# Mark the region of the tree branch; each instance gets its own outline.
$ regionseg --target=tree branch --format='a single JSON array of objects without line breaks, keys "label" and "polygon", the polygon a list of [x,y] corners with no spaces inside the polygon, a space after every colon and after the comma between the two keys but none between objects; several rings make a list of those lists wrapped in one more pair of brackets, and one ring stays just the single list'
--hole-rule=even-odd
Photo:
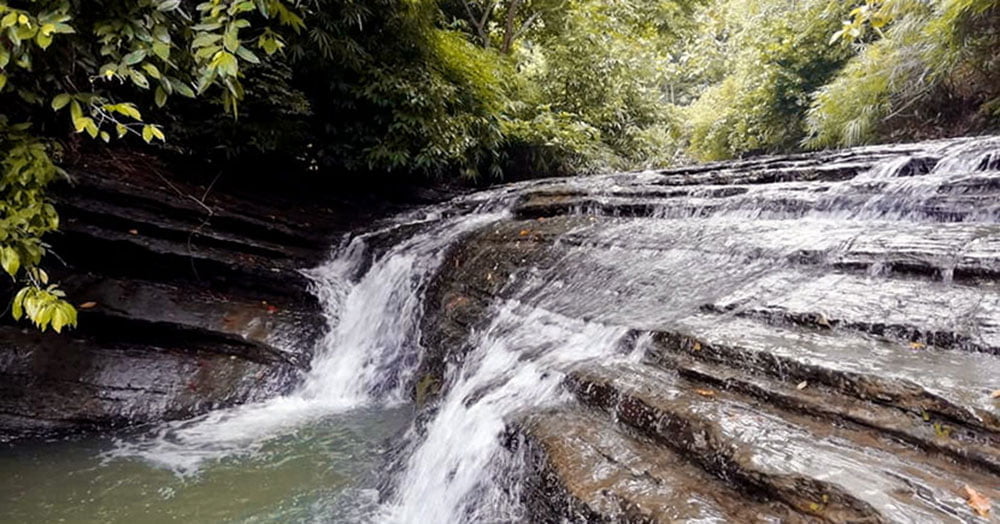
[{"label": "tree branch", "polygon": [[522,0],[512,0],[507,12],[506,18],[504,36],[501,51],[505,55],[510,53],[515,36],[514,23],[518,8],[520,7]]},{"label": "tree branch", "polygon": [[540,11],[532,14],[525,22],[516,32],[513,37],[511,44],[522,36],[530,27],[542,14]]}]

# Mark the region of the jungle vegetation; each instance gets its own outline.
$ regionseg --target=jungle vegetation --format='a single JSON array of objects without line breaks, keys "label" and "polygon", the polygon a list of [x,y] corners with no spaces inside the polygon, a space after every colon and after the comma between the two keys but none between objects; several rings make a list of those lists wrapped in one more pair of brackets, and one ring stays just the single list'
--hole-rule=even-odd
[{"label": "jungle vegetation", "polygon": [[0,265],[15,284],[10,314],[56,331],[76,324],[76,311],[40,266],[48,247],[43,235],[58,228],[58,214],[45,190],[63,176],[67,148],[133,147],[240,169],[261,160],[319,176],[353,177],[389,174],[435,179],[458,177],[492,180],[648,167],[768,153],[968,133],[997,128],[1000,111],[1000,1],[989,0],[278,0],[0,0]]}]

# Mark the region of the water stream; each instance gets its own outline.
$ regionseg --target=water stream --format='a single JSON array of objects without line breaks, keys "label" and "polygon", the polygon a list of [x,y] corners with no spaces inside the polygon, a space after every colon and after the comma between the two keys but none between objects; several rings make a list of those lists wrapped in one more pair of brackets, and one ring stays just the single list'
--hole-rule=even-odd
[{"label": "water stream", "polygon": [[[640,221],[587,235],[590,242],[640,241],[643,235],[671,239],[673,250],[640,252],[626,263],[613,257],[600,261],[607,275],[591,267],[586,274],[574,271],[587,246],[568,248],[563,259],[544,271],[529,270],[510,286],[509,298],[491,304],[490,323],[475,332],[463,364],[446,369],[447,391],[430,417],[417,427],[407,393],[422,351],[420,333],[423,295],[449,246],[471,232],[507,218],[515,197],[525,189],[556,182],[536,182],[499,188],[405,214],[382,228],[347,239],[326,264],[311,272],[330,324],[308,375],[296,392],[264,402],[212,412],[194,419],[167,423],[141,434],[18,445],[0,451],[0,469],[8,476],[0,490],[0,521],[145,521],[292,522],[442,522],[519,520],[517,467],[500,444],[506,417],[517,411],[562,402],[565,394],[559,386],[565,371],[580,361],[637,360],[644,341],[629,329],[668,324],[764,275],[786,266],[786,256],[826,242],[828,257],[836,258],[838,241],[826,232],[855,222],[852,239],[871,231],[887,231],[896,220],[931,221],[927,203],[970,178],[997,143],[977,141],[958,146],[925,176],[899,177],[909,158],[895,158],[854,179],[836,183],[795,216],[769,211],[770,190],[797,195],[794,187],[756,187],[708,217],[679,217],[665,210],[653,226]],[[596,193],[619,187],[626,178],[620,175],[557,182]],[[648,296],[619,297],[612,281],[627,282],[632,289],[644,280],[656,280]],[[970,220],[997,221],[996,206],[975,210]],[[749,259],[740,243],[754,240],[756,234],[767,242]],[[403,238],[383,250],[376,245],[404,229]],[[692,251],[691,246],[719,245],[716,255]],[[636,183],[656,179],[654,174],[627,175]],[[655,293],[669,287],[669,296]]]}]

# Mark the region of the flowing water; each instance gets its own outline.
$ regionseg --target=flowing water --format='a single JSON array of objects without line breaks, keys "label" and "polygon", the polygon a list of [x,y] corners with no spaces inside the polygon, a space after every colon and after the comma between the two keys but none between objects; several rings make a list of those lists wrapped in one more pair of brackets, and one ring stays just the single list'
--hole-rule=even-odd
[{"label": "flowing water", "polygon": [[[506,418],[522,410],[558,403],[566,397],[560,385],[565,372],[581,361],[636,361],[646,340],[632,330],[668,324],[786,265],[787,256],[823,244],[830,259],[838,257],[836,231],[889,232],[899,220],[935,222],[933,201],[991,167],[997,141],[981,140],[945,145],[944,159],[925,175],[901,177],[911,157],[893,158],[852,180],[832,183],[822,194],[812,194],[796,182],[755,186],[704,217],[695,193],[682,210],[667,205],[649,218],[586,234],[589,242],[671,241],[672,250],[635,251],[627,261],[612,254],[580,271],[587,246],[568,247],[563,259],[543,270],[528,268],[507,286],[507,297],[492,304],[488,324],[471,333],[470,353],[446,371],[447,392],[419,424],[407,395],[423,350],[420,329],[424,293],[449,247],[467,234],[508,218],[515,198],[525,191],[557,186],[601,194],[655,182],[656,172],[515,185],[471,195],[397,217],[386,227],[347,239],[327,264],[310,272],[330,324],[309,373],[297,391],[268,401],[214,412],[189,420],[167,423],[140,434],[14,445],[0,450],[0,470],[7,476],[0,490],[0,521],[187,522],[442,522],[519,520],[518,465],[501,444]],[[995,223],[999,214],[995,205],[966,210],[965,220]],[[623,296],[615,281],[633,290],[649,281],[649,293]],[[807,209],[787,210],[790,197],[805,199]],[[718,245],[716,253],[694,252],[692,246]],[[743,243],[761,242],[749,259]],[[398,239],[386,249],[376,247],[385,237]]]}]

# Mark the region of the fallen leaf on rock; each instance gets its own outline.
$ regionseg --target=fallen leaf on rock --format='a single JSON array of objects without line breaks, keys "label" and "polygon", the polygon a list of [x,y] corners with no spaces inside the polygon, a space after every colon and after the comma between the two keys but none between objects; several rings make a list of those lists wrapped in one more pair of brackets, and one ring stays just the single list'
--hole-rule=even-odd
[{"label": "fallen leaf on rock", "polygon": [[911,342],[910,345],[911,349],[917,350],[926,348],[926,344],[925,344],[921,342]]},{"label": "fallen leaf on rock", "polygon": [[135,229],[131,229],[127,232],[133,235],[138,235],[138,230]]},{"label": "fallen leaf on rock", "polygon": [[806,381],[801,381],[796,387],[796,389],[801,390],[805,389],[808,386],[808,382]]},{"label": "fallen leaf on rock", "polygon": [[987,517],[991,510],[991,503],[990,499],[982,495],[968,485],[964,486],[965,497],[970,507],[981,517]]},{"label": "fallen leaf on rock", "polygon": [[936,435],[938,437],[946,439],[950,438],[952,427],[938,422],[932,425]]},{"label": "fallen leaf on rock", "polygon": [[445,311],[449,311],[458,306],[464,305],[464,304],[468,303],[469,299],[464,296],[456,296],[449,301],[445,306]]},{"label": "fallen leaf on rock", "polygon": [[530,234],[531,232],[530,230],[524,229],[526,230],[522,230],[519,232],[520,236],[526,236]]},{"label": "fallen leaf on rock", "polygon": [[93,308],[97,306],[97,303],[93,301],[87,301],[89,302],[85,302],[78,305],[78,309],[89,309]]},{"label": "fallen leaf on rock", "polygon": [[702,348],[700,342],[696,341],[694,341],[692,348],[692,350],[696,351],[700,351]]},{"label": "fallen leaf on rock", "polygon": [[694,389],[694,392],[702,396],[707,397],[714,397],[716,396],[716,392],[712,390],[704,389]]},{"label": "fallen leaf on rock", "polygon": [[1000,399],[1000,389],[993,391],[990,396],[993,399]]}]

